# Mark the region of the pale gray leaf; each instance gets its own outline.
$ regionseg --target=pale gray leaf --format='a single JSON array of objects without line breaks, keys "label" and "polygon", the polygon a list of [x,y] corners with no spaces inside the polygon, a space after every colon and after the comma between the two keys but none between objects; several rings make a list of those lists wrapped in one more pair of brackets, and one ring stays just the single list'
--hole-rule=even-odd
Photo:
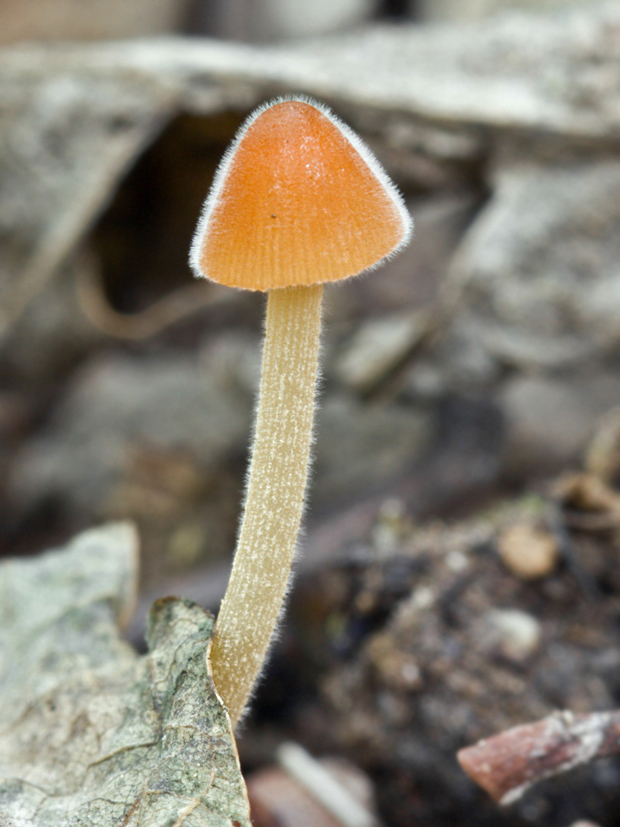
[{"label": "pale gray leaf", "polygon": [[208,672],[206,655],[212,634],[213,618],[192,602],[171,598],[158,601],[150,612],[148,632],[149,655],[139,656],[120,638],[118,628],[133,599],[136,568],[136,537],[130,525],[114,525],[87,532],[62,549],[31,559],[6,561],[0,568],[0,827],[211,827],[249,827],[248,802],[227,714],[216,694]]}]

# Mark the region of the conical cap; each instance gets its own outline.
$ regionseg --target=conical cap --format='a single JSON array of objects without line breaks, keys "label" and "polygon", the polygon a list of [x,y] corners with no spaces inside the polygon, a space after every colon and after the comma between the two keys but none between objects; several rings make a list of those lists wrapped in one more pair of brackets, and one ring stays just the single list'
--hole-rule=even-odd
[{"label": "conical cap", "polygon": [[374,266],[408,241],[412,223],[398,193],[368,149],[355,135],[324,108],[303,100],[283,100],[260,110],[245,123],[219,169],[197,230],[190,260],[195,272],[221,284],[253,290],[261,290],[334,281],[346,278]]}]

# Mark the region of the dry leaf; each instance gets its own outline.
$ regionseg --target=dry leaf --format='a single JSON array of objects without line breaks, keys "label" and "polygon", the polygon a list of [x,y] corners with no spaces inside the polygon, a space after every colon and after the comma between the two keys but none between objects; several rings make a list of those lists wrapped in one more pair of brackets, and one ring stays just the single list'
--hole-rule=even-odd
[{"label": "dry leaf", "polygon": [[213,626],[213,618],[192,602],[170,598],[158,601],[150,612],[148,632],[149,655],[139,656],[120,638],[118,626],[134,596],[136,540],[132,527],[121,523],[84,533],[63,549],[32,559],[6,561],[0,568],[0,824],[4,827],[227,827],[250,827],[248,802],[228,717],[212,686],[205,657]]}]

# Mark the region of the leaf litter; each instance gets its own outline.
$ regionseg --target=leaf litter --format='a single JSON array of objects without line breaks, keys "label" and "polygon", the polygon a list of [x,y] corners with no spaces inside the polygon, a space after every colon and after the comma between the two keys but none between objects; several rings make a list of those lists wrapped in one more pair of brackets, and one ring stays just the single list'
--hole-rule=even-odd
[{"label": "leaf litter", "polygon": [[120,636],[119,628],[128,617],[134,600],[137,563],[137,539],[129,524],[113,524],[83,533],[65,547],[35,558],[5,561],[0,568],[0,827],[249,827],[249,805],[227,712],[216,694],[208,670],[206,655],[213,630],[213,617],[188,599],[164,598],[155,603],[149,615],[147,636],[148,654],[138,655]]}]

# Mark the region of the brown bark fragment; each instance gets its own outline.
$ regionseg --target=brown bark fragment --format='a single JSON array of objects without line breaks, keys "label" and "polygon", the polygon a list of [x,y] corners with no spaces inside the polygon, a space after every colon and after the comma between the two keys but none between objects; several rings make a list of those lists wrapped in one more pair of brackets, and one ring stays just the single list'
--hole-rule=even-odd
[{"label": "brown bark fragment", "polygon": [[582,715],[573,715],[569,710],[553,714],[537,722],[515,727],[460,751],[457,757],[464,771],[496,800],[503,804],[513,803],[531,786],[541,780],[598,758],[620,753],[620,711]]}]

